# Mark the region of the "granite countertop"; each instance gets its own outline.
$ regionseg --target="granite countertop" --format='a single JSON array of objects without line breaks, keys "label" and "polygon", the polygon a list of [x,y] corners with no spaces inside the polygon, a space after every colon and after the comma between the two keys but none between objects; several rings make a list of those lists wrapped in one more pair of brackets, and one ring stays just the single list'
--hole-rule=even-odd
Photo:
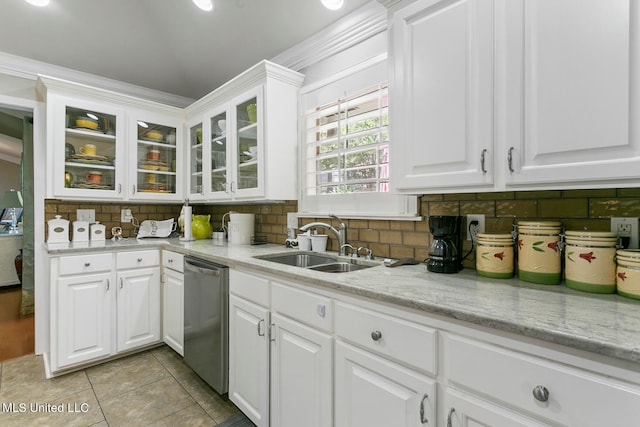
[{"label": "granite countertop", "polygon": [[177,239],[129,239],[118,242],[103,242],[95,246],[91,243],[79,246],[73,243],[46,247],[50,255],[77,253],[79,249],[100,251],[152,247],[160,247],[233,267],[249,268],[256,272],[275,274],[282,278],[399,305],[426,312],[445,316],[496,329],[539,339],[633,362],[640,362],[640,302],[615,295],[598,295],[571,290],[563,286],[549,286],[526,283],[515,278],[506,280],[484,278],[476,275],[474,270],[464,270],[457,274],[439,274],[428,272],[423,264],[388,268],[382,265],[344,274],[329,274],[276,263],[253,257],[297,250],[274,244],[254,246],[231,245],[213,240],[182,242]]}]

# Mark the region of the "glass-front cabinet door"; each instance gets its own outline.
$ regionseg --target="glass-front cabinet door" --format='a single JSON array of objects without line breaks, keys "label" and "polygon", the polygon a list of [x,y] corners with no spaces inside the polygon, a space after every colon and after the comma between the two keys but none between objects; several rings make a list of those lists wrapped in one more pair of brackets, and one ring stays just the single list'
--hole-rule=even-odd
[{"label": "glass-front cabinet door", "polygon": [[263,135],[262,92],[261,87],[256,90],[236,98],[233,103],[233,111],[235,138],[234,155],[234,181],[232,185],[233,196],[242,197],[250,197],[259,196],[264,193],[263,170],[264,166],[263,153]]},{"label": "glass-front cabinet door", "polygon": [[182,153],[178,145],[182,138],[181,131],[181,125],[179,121],[154,117],[147,117],[140,114],[131,120],[135,130],[131,139],[135,141],[130,152],[133,173],[129,183],[130,197],[136,199],[163,200],[179,200],[182,196],[182,182],[181,175]]},{"label": "glass-front cabinet door", "polygon": [[101,199],[102,198],[123,198],[122,168],[124,164],[123,112],[80,101],[63,101],[59,104],[54,102],[53,134],[54,138],[54,190],[57,196],[64,196]]},{"label": "glass-front cabinet door", "polygon": [[203,200],[206,190],[205,186],[206,182],[205,175],[209,175],[203,163],[205,152],[205,136],[203,122],[199,121],[188,125],[188,198],[192,200]]},{"label": "glass-front cabinet door", "polygon": [[228,180],[230,175],[228,168],[230,152],[229,151],[229,139],[231,124],[228,124],[228,113],[226,109],[219,112],[214,112],[210,120],[211,139],[210,152],[211,159],[210,163],[211,167],[209,197],[215,199],[228,198],[229,187]]}]

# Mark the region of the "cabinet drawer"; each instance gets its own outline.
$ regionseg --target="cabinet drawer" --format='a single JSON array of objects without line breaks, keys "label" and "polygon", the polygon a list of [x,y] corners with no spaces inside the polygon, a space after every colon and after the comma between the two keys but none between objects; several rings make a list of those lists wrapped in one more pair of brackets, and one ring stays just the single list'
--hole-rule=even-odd
[{"label": "cabinet drawer", "polygon": [[335,323],[336,335],[371,350],[428,373],[436,375],[437,366],[436,362],[437,358],[436,330],[426,326],[366,309],[341,303],[336,303],[335,310]]},{"label": "cabinet drawer", "polygon": [[261,277],[239,271],[234,269],[230,269],[229,276],[229,289],[230,293],[243,297],[245,299],[265,307],[270,307],[270,285],[269,280]]},{"label": "cabinet drawer", "polygon": [[180,272],[184,272],[184,255],[179,253],[164,250],[162,253],[162,263],[163,267]]},{"label": "cabinet drawer", "polygon": [[271,291],[272,305],[272,310],[280,313],[299,321],[331,333],[333,327],[333,307],[332,300],[320,295],[277,283],[272,283]]},{"label": "cabinet drawer", "polygon": [[[569,366],[563,365],[534,356],[520,353],[460,337],[447,335],[444,341],[445,349],[444,354],[449,384],[474,392],[486,398],[512,406],[563,425],[598,426],[611,425],[612,420],[616,420],[615,425],[637,425],[638,408],[640,408],[640,387],[636,387]],[[548,400],[544,402],[535,398],[534,391],[535,387],[544,387],[548,393]]]},{"label": "cabinet drawer", "polygon": [[59,276],[87,273],[107,272],[113,270],[112,253],[104,253],[102,254],[93,254],[59,257]]},{"label": "cabinet drawer", "polygon": [[118,269],[159,266],[160,264],[160,250],[146,250],[144,251],[138,251],[118,252],[116,255],[116,265]]}]

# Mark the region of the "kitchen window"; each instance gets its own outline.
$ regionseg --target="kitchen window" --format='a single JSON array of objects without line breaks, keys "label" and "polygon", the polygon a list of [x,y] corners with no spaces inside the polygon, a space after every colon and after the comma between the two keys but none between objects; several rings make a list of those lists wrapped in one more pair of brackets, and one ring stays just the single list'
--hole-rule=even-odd
[{"label": "kitchen window", "polygon": [[317,108],[306,116],[306,175],[304,192],[308,195],[327,195],[345,193],[389,192],[389,142],[388,119],[388,86],[384,82]]},{"label": "kitchen window", "polygon": [[382,54],[336,73],[330,78],[310,84],[301,89],[300,174],[300,190],[299,213],[305,216],[322,216],[330,213],[347,217],[386,218],[415,218],[417,214],[417,199],[413,196],[396,195],[391,192],[389,169],[393,160],[393,140],[389,130],[389,109],[386,54]]}]

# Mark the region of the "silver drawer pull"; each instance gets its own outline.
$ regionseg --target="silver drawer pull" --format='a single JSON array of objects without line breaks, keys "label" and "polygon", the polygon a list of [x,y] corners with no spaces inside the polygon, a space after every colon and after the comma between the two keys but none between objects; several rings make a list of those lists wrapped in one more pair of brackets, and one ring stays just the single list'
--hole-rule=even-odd
[{"label": "silver drawer pull", "polygon": [[379,331],[375,331],[371,332],[371,337],[373,341],[379,341],[382,337],[382,333]]},{"label": "silver drawer pull", "polygon": [[549,397],[549,392],[547,388],[543,386],[539,385],[534,388],[532,392],[535,399],[541,402],[547,402]]},{"label": "silver drawer pull", "polygon": [[90,267],[91,263],[89,262],[85,262],[84,265],[86,267]]},{"label": "silver drawer pull", "polygon": [[137,262],[142,262],[143,260],[143,258],[137,258]]},{"label": "silver drawer pull", "polygon": [[168,263],[171,263],[169,264],[173,263],[174,260],[172,259],[168,259]]},{"label": "silver drawer pull", "polygon": [[447,427],[452,427],[452,419],[453,415],[455,412],[455,408],[453,407],[451,407],[448,414],[447,419]]}]

